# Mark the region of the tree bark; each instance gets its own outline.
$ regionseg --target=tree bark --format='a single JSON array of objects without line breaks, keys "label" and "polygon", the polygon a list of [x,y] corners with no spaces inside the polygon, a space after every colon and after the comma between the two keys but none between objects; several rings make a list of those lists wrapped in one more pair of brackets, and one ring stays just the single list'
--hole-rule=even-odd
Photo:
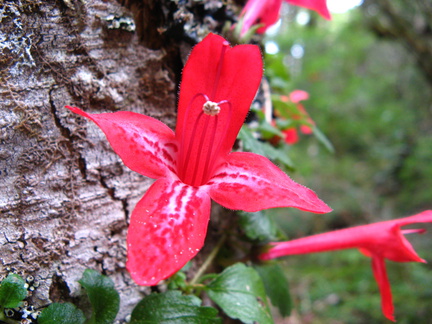
[{"label": "tree bark", "polygon": [[[36,307],[44,306],[52,302],[73,300],[81,288],[77,282],[86,268],[96,269],[112,278],[121,295],[120,320],[126,316],[148,288],[140,288],[136,286],[125,269],[127,224],[131,211],[152,181],[126,168],[110,147],[104,135],[95,125],[65,109],[64,105],[75,105],[91,113],[124,110],[142,113],[156,118],[174,128],[175,120],[177,84],[180,78],[181,65],[193,42],[192,37],[182,37],[189,42],[176,41],[176,29],[182,36],[188,13],[173,1],[128,1],[124,3],[130,10],[113,0],[75,1],[38,1],[23,0],[19,1],[4,1],[0,7],[0,108],[0,276],[13,270],[25,276],[33,275],[40,283],[31,300]],[[154,12],[161,17],[151,17],[166,25],[156,26],[142,23]],[[197,30],[210,29],[203,23]]]}]

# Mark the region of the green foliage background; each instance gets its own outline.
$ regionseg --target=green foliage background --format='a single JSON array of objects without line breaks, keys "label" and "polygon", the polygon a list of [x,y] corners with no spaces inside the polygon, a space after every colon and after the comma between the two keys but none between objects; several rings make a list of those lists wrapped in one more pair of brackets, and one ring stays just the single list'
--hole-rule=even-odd
[{"label": "green foliage background", "polygon": [[[335,153],[330,153],[313,137],[303,135],[298,143],[291,148],[289,153],[297,171],[290,174],[294,179],[316,191],[320,197],[335,210],[329,215],[313,215],[292,210],[274,210],[273,214],[291,238],[299,237],[339,228],[411,215],[432,207],[432,120],[431,116],[432,88],[419,69],[412,52],[397,41],[379,38],[367,27],[365,13],[359,8],[335,17],[330,23],[313,15],[307,25],[295,23],[293,11],[288,12],[276,36],[267,37],[267,41],[276,41],[280,52],[267,56],[267,73],[273,88],[280,94],[287,94],[293,90],[300,89],[309,92],[311,98],[303,103],[313,120],[334,145]],[[285,258],[285,263],[296,311],[302,323],[385,323],[380,308],[380,298],[368,259],[355,250]],[[426,323],[432,316],[430,306],[432,295],[432,266],[422,264],[399,264],[387,262],[398,323]],[[419,254],[431,264],[432,256],[428,247],[432,242],[430,234],[409,237]],[[296,43],[304,49],[303,57],[295,59],[289,52]],[[290,77],[288,82],[282,79],[286,74]]]}]

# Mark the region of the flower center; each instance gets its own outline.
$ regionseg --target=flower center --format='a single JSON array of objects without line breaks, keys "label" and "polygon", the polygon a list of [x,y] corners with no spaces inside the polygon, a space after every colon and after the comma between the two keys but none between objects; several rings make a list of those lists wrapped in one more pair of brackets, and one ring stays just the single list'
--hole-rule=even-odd
[{"label": "flower center", "polygon": [[229,48],[229,44],[225,42],[222,47],[219,60],[216,67],[212,86],[208,93],[198,93],[192,97],[185,112],[183,129],[179,151],[179,158],[177,168],[177,173],[182,182],[192,186],[201,186],[208,182],[212,175],[218,163],[219,153],[231,120],[232,110],[232,104],[227,100],[223,100],[219,101],[215,100],[222,70],[225,52]]},{"label": "flower center", "polygon": [[206,101],[203,106],[203,108],[202,108],[204,113],[211,116],[215,116],[219,114],[221,109],[219,105],[217,103],[210,101]]}]

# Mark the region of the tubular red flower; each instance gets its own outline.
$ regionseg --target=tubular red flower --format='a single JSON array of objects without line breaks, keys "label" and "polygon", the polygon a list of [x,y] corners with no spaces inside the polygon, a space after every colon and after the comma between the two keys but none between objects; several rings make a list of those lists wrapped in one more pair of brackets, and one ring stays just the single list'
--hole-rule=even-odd
[{"label": "tubular red flower", "polygon": [[183,71],[179,102],[176,133],[160,122],[150,117],[130,112],[122,112],[99,114],[89,114],[75,107],[66,107],[74,112],[92,120],[102,129],[114,150],[130,169],[157,180],[149,189],[132,212],[128,234],[128,255],[127,268],[136,282],[141,285],[154,285],[180,269],[202,248],[210,215],[210,197],[229,209],[255,210],[274,207],[293,207],[318,213],[328,212],[332,210],[310,190],[296,183],[264,157],[250,153],[229,153],[245,118],[262,78],[262,59],[258,46],[240,45],[232,48],[222,37],[210,34],[193,49]]},{"label": "tubular red flower", "polygon": [[372,258],[372,267],[375,278],[378,284],[381,295],[382,307],[382,311],[387,318],[394,322],[392,297],[390,287],[385,268],[385,259],[397,262],[426,262],[418,256],[412,246],[404,236],[404,234],[415,233],[423,233],[424,230],[418,229],[401,230],[401,227],[416,223],[432,223],[432,210],[428,210],[413,216],[404,218],[355,227],[314,235],[307,237],[284,242],[278,242],[270,243],[270,249],[258,256],[261,260],[267,260],[279,257],[291,255],[331,251],[354,248],[360,249],[363,254]]},{"label": "tubular red flower", "polygon": [[244,35],[253,25],[260,24],[265,25],[257,30],[258,33],[264,33],[267,29],[278,21],[280,9],[282,4],[282,0],[249,0],[246,4],[242,11],[241,16],[243,16],[243,22],[242,26],[241,35]]},{"label": "tubular red flower", "polygon": [[[278,21],[280,9],[282,4],[282,0],[248,0],[248,1],[242,11],[241,15],[243,18],[243,23],[241,33],[243,36],[253,25],[260,24],[265,25],[257,30],[258,33],[263,33],[270,27]],[[327,7],[326,0],[283,0],[290,4],[306,8],[315,11],[327,20],[331,20],[331,16]]]}]

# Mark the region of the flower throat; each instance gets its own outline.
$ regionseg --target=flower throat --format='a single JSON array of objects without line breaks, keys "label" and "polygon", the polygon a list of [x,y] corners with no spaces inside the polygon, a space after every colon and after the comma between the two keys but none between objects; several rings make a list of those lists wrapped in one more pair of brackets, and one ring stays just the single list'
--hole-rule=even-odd
[{"label": "flower throat", "polygon": [[183,131],[181,138],[179,157],[177,168],[179,178],[185,183],[192,186],[201,186],[208,182],[214,171],[222,144],[225,139],[225,135],[228,129],[231,118],[232,110],[232,104],[227,100],[214,101],[219,83],[222,71],[225,53],[229,46],[228,42],[225,42],[222,47],[214,81],[210,95],[205,93],[198,93],[193,96],[187,107],[184,119]]}]

